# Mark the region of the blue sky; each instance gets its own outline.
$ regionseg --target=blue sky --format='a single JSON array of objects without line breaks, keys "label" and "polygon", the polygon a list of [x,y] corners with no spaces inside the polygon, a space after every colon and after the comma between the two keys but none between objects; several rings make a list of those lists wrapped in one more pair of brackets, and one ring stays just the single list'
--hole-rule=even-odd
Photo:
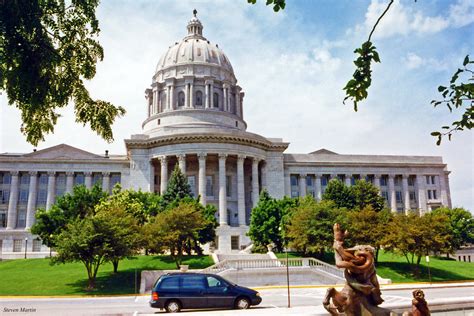
[{"label": "blue sky", "polygon": [[[360,104],[357,114],[350,104],[344,106],[342,88],[353,72],[353,50],[366,39],[374,22],[389,1],[289,0],[284,11],[276,13],[261,0],[254,7],[245,0],[198,0],[192,1],[144,0],[140,1],[103,1],[98,10],[101,32],[99,39],[105,50],[105,60],[98,65],[96,78],[86,84],[94,97],[108,100],[125,107],[129,113],[114,125],[115,143],[107,144],[86,128],[74,123],[71,107],[64,110],[54,135],[49,135],[39,149],[63,143],[101,154],[106,149],[113,153],[125,154],[123,139],[140,132],[146,111],[144,91],[150,83],[157,62],[168,47],[185,36],[187,23],[195,7],[204,26],[204,36],[224,50],[232,64],[240,84],[245,90],[244,117],[248,124],[248,130],[269,137],[280,137],[291,143],[288,152],[306,153],[323,147],[344,154],[442,155],[451,172],[450,180],[453,204],[474,210],[473,132],[464,132],[438,146],[429,134],[457,118],[461,113],[450,114],[446,108],[433,109],[429,101],[438,97],[437,86],[448,82],[466,54],[474,55],[474,0],[438,1],[396,1],[372,38],[383,62],[375,66],[368,100]],[[0,110],[0,152],[27,152],[33,149],[19,132],[20,120],[18,110],[7,106],[3,95]]]}]

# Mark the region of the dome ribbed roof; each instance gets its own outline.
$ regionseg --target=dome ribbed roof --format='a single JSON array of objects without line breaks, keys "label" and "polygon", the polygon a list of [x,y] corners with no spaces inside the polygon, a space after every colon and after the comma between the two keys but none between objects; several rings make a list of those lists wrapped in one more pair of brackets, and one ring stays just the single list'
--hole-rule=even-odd
[{"label": "dome ribbed roof", "polygon": [[206,38],[202,36],[202,29],[203,27],[199,19],[195,15],[188,23],[187,27],[188,31],[188,35],[179,42],[169,48],[165,54],[160,59],[156,68],[156,73],[171,67],[186,64],[207,64],[211,66],[217,66],[231,73],[234,78],[232,65],[227,57],[224,53],[218,46],[209,42]]}]

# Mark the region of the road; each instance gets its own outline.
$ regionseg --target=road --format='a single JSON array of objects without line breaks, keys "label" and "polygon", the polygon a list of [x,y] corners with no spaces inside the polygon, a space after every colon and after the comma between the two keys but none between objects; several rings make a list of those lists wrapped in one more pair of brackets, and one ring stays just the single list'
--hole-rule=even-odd
[{"label": "road", "polygon": [[[0,298],[0,315],[51,315],[55,316],[66,315],[124,315],[161,313],[159,310],[153,309],[148,306],[149,295],[144,296],[131,296],[87,298]],[[292,307],[312,306],[316,307],[321,307],[321,302],[326,290],[325,288],[291,288],[291,303]],[[472,299],[474,296],[474,286],[465,286],[461,287],[433,288],[424,289],[428,302],[439,299],[454,298],[468,298]],[[263,299],[260,309],[282,308],[287,306],[287,291],[284,287],[277,289],[263,289],[259,290]],[[387,304],[398,303],[405,303],[409,304],[411,300],[411,289],[383,289],[383,297]],[[215,312],[206,311],[201,315],[214,314]]]}]

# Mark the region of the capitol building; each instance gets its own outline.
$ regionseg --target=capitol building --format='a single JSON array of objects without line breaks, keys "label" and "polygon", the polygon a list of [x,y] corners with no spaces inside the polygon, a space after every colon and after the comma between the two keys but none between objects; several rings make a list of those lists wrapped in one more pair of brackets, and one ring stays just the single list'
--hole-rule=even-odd
[{"label": "capitol building", "polygon": [[244,116],[245,95],[236,78],[230,61],[218,45],[211,42],[203,35],[203,25],[195,15],[187,24],[187,35],[168,49],[159,60],[153,73],[151,86],[145,90],[144,119],[141,133],[125,140],[126,154],[93,153],[64,144],[28,153],[0,153],[0,258],[38,257],[49,254],[49,250],[29,230],[35,220],[35,213],[38,208],[50,208],[57,197],[72,191],[74,185],[82,184],[89,188],[98,181],[108,193],[117,182],[124,188],[163,193],[166,189],[171,172],[176,165],[185,173],[193,194],[200,197],[202,203],[216,205],[219,226],[217,230],[216,251],[223,253],[237,251],[250,244],[247,234],[251,209],[256,205],[261,190],[265,189],[275,198],[311,195],[319,200],[330,179],[337,178],[349,186],[362,178],[377,186],[392,212],[405,212],[409,210],[429,211],[441,206],[451,206],[448,170],[441,157],[427,156],[364,155],[340,154],[324,149],[304,154],[285,153],[289,143],[279,138],[269,138],[248,132]]}]

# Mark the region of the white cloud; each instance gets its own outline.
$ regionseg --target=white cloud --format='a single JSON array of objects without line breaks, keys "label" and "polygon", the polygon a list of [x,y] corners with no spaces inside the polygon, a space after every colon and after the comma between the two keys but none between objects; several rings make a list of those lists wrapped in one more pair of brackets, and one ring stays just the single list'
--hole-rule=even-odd
[{"label": "white cloud", "polygon": [[[387,38],[398,35],[418,34],[419,35],[436,33],[451,27],[462,27],[470,24],[474,22],[474,2],[471,0],[461,0],[450,6],[448,14],[444,15],[428,16],[422,11],[416,8],[416,4],[410,3],[407,6],[400,1],[396,0],[380,22],[373,36],[375,38]],[[355,33],[368,34],[373,27],[380,16],[387,7],[387,2],[380,0],[372,0],[367,9],[364,23],[355,27]]]},{"label": "white cloud", "polygon": [[[451,61],[440,61],[436,59],[428,57],[421,57],[415,53],[409,52],[406,56],[402,58],[402,62],[408,69],[412,70],[417,69],[423,67],[427,67],[431,70],[437,71],[450,70],[454,69],[460,63],[454,63]],[[448,56],[452,58],[453,60],[453,56]]]}]

